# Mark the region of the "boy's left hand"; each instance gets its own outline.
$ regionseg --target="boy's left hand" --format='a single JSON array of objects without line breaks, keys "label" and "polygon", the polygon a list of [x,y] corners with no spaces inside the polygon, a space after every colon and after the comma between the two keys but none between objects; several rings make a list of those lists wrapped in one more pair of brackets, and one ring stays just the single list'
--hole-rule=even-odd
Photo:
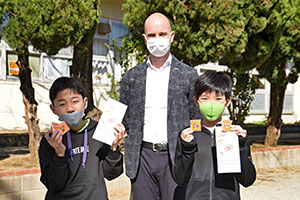
[{"label": "boy's left hand", "polygon": [[113,142],[112,147],[111,145],[111,150],[114,151],[116,150],[119,143],[122,139],[124,139],[125,132],[125,128],[123,124],[119,123],[115,125],[114,128],[114,134],[116,137],[114,141]]},{"label": "boy's left hand", "polygon": [[247,130],[243,129],[241,126],[237,125],[231,125],[231,130],[232,132],[236,132],[237,135],[243,137],[244,139],[247,135]]}]

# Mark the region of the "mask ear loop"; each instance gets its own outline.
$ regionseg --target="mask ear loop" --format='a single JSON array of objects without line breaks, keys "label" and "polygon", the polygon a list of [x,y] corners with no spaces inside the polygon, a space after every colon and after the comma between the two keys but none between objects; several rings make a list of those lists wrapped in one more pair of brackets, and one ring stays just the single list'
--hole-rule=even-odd
[{"label": "mask ear loop", "polygon": [[85,109],[88,105],[87,106],[88,102],[87,98],[86,96],[83,100],[83,107],[84,111]]},{"label": "mask ear loop", "polygon": [[229,104],[230,98],[230,97],[226,100],[225,105],[225,107],[228,107],[230,103]]},{"label": "mask ear loop", "polygon": [[147,41],[147,37],[146,34],[142,34],[145,40]]}]

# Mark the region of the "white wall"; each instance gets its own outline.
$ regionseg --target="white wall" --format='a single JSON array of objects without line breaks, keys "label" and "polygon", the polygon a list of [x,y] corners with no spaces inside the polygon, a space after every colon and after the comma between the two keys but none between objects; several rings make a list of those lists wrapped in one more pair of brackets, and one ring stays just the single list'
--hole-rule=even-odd
[{"label": "white wall", "polygon": [[101,1],[101,5],[100,7],[102,12],[101,17],[110,18],[108,19],[118,20],[122,21],[123,15],[123,11],[121,9],[124,2],[124,0],[103,0]]},{"label": "white wall", "polygon": [[[0,132],[6,130],[27,130],[27,127],[25,123],[25,118],[24,105],[22,99],[22,94],[19,88],[20,87],[20,83],[18,79],[14,80],[0,81],[0,92],[1,96],[0,101]],[[50,103],[49,94],[49,89],[52,83],[45,83],[33,82],[33,86],[35,90],[35,98],[38,103],[38,109],[37,114],[39,119],[40,119],[39,123],[41,130],[45,130],[50,126],[51,122],[57,121],[57,116],[53,114],[49,107]],[[97,107],[101,109],[101,104],[105,101],[106,93],[108,86],[103,86],[99,85],[94,87],[94,102]]]},{"label": "white wall", "polygon": [[293,85],[294,87],[293,86],[294,92],[294,116],[293,121],[300,121],[300,79],[298,79],[298,81]]},{"label": "white wall", "polygon": [[[0,92],[1,96],[0,101],[0,132],[6,130],[27,130],[24,115],[24,105],[22,101],[22,94],[19,88],[20,84],[18,77],[6,77],[6,50],[9,49],[8,45],[1,39],[0,48]],[[39,78],[33,81],[33,86],[35,90],[35,98],[38,103],[38,108],[37,115],[40,120],[39,123],[41,130],[47,129],[52,121],[57,121],[57,117],[51,111],[49,107],[50,102],[49,97],[49,89],[51,85],[43,76],[39,76]],[[122,21],[123,13],[121,10],[122,4],[125,0],[101,0],[101,17],[113,20]],[[103,79],[94,85],[94,102],[95,106],[101,109],[106,95],[106,91],[110,87],[100,83],[109,81],[104,81],[105,77]],[[97,66],[94,68],[109,68],[112,66],[107,61],[109,60],[105,57],[103,58],[93,58],[93,65]],[[67,55],[61,53],[55,57],[63,55],[63,58],[71,59],[72,52],[68,52]],[[43,63],[41,58],[41,73],[44,73]],[[93,72],[96,76],[95,72]]]}]

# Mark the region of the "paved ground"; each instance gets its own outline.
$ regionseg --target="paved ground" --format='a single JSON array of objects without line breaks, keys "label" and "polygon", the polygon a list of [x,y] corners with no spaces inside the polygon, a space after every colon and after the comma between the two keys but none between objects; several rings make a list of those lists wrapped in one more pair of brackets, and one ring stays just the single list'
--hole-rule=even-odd
[{"label": "paved ground", "polygon": [[[257,176],[255,183],[251,186],[247,188],[241,187],[241,199],[244,200],[300,200],[300,166],[295,167],[285,168],[278,168],[259,170]],[[130,188],[125,188],[121,190],[117,190],[109,191],[110,200],[129,200],[129,192]]]},{"label": "paved ground", "polygon": [[300,166],[295,167],[287,168],[268,169],[258,171],[257,181],[251,186],[249,188],[245,188],[241,187],[241,194],[242,200],[300,200]]},{"label": "paved ground", "polygon": [[[257,178],[254,184],[247,188],[243,188],[241,185],[241,199],[244,200],[300,200],[300,166],[296,166],[298,167],[280,168],[266,169],[258,171]],[[119,180],[120,184],[124,189],[113,188],[115,189],[109,192],[110,200],[128,200],[129,198],[130,187],[123,186],[129,184],[124,183]],[[21,147],[23,148],[0,148],[0,160],[6,158],[10,154],[24,154],[28,153],[28,149]],[[113,181],[119,181],[117,179]]]}]

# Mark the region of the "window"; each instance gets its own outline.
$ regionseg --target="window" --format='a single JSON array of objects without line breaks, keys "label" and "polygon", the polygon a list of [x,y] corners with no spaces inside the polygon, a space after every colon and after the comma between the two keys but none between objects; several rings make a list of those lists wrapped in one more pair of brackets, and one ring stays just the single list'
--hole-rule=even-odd
[{"label": "window", "polygon": [[[17,55],[11,52],[7,52],[7,75],[10,76],[18,76],[17,70],[17,66],[16,63],[18,59]],[[32,71],[31,75],[33,78],[37,78],[39,77],[39,73],[40,59],[39,55],[29,55],[29,66]]]},{"label": "window", "polygon": [[32,70],[31,76],[35,78],[38,78],[39,76],[39,71],[40,61],[40,57],[38,56],[29,56],[29,65]]},{"label": "window", "polygon": [[[98,26],[94,37],[93,50],[93,54],[99,56],[107,56],[108,52],[108,48],[105,44],[110,45],[112,44],[112,39],[115,39],[117,47],[118,46],[122,46],[122,41],[123,39],[129,32],[127,27],[122,24],[124,23],[117,21],[113,20],[104,18],[100,18],[100,23],[107,25],[105,27],[106,31],[104,32],[100,31]],[[111,28],[107,28],[108,25]]]},{"label": "window", "polygon": [[[93,54],[99,56],[107,56],[108,52],[108,49],[106,45],[104,44],[109,44],[109,30],[106,30],[104,34],[100,29],[99,31],[99,26],[97,26],[96,32],[94,36],[93,45]],[[104,18],[100,18],[100,23],[105,24],[107,24],[110,28],[109,20]],[[106,27],[107,29],[107,26]]]},{"label": "window", "polygon": [[108,52],[108,49],[105,44],[108,44],[109,39],[98,38],[94,38],[93,45],[93,54],[99,56],[106,56]]},{"label": "window", "polygon": [[52,80],[54,80],[59,77],[64,76],[69,76],[70,73],[69,66],[71,64],[68,59],[64,58],[57,58],[49,57],[45,57],[43,58],[44,64],[44,75],[45,79]]},{"label": "window", "polygon": [[128,33],[128,28],[125,26],[120,22],[113,21],[111,22],[112,26],[112,38],[116,39],[120,39],[122,40],[127,34],[128,36],[129,31]]},{"label": "window", "polygon": [[254,97],[254,98],[250,106],[251,110],[251,113],[265,113],[268,108],[266,108],[266,104],[268,105],[267,99],[268,101],[268,99],[264,92],[260,93],[255,93],[253,97]]},{"label": "window", "polygon": [[7,75],[10,76],[17,76],[18,74],[17,69],[15,69],[16,65],[15,67],[16,64],[15,64],[18,58],[17,59],[17,55],[13,54],[7,54]]},{"label": "window", "polygon": [[[119,72],[121,71],[120,66],[115,62],[114,62],[113,58],[117,59],[118,55],[114,54],[110,57],[108,56],[109,50],[107,45],[112,46],[114,40],[116,46],[122,46],[122,40],[129,32],[127,27],[123,25],[121,21],[117,21],[105,18],[101,18],[95,34],[94,36],[93,51],[94,56],[93,61],[93,83],[102,84],[109,84],[110,82],[108,74],[112,74],[117,81],[121,76]],[[119,53],[118,51],[113,53]]]}]

